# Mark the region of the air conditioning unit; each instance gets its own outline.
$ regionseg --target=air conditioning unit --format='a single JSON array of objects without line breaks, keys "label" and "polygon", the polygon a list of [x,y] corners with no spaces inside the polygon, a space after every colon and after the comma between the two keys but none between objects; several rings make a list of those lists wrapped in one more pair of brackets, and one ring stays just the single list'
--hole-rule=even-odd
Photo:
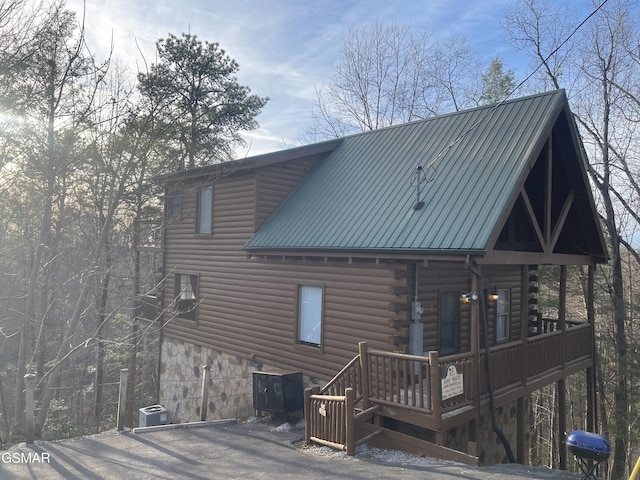
[{"label": "air conditioning unit", "polygon": [[163,406],[159,405],[153,405],[145,407],[139,409],[139,419],[138,426],[143,427],[163,425],[167,423],[167,414],[166,410]]},{"label": "air conditioning unit", "polygon": [[253,406],[255,410],[281,414],[291,413],[303,409],[303,397],[302,372],[275,371],[253,372]]}]

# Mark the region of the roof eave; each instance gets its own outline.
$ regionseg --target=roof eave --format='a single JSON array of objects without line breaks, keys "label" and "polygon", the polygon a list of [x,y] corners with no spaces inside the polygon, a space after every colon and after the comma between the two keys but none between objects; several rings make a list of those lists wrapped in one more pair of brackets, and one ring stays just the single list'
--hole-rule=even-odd
[{"label": "roof eave", "polygon": [[244,249],[248,255],[285,256],[297,256],[334,257],[338,256],[345,257],[354,256],[374,258],[379,258],[386,257],[390,258],[411,257],[410,258],[431,256],[440,257],[466,257],[467,255],[476,256],[484,256],[486,252],[482,249],[438,249],[416,248],[336,248],[282,247],[277,248],[263,247],[249,247],[245,246]]},{"label": "roof eave", "polygon": [[338,138],[322,142],[254,156],[190,169],[159,176],[154,178],[153,181],[159,184],[203,176],[217,174],[221,172],[244,170],[261,167],[293,160],[331,152],[341,143],[342,138]]}]

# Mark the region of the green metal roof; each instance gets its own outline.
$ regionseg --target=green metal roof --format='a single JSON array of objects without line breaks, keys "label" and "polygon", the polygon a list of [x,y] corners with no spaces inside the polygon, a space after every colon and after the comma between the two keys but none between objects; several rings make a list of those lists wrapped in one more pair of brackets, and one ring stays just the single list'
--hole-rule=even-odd
[{"label": "green metal roof", "polygon": [[[321,250],[450,253],[479,253],[488,248],[487,244],[511,198],[516,192],[540,141],[567,102],[565,92],[560,90],[505,102],[497,106],[482,107],[345,137],[338,146],[307,175],[244,246],[251,250]],[[422,185],[423,208],[415,211],[416,190],[411,180],[417,166],[427,167],[432,162],[433,168],[431,182]]]}]

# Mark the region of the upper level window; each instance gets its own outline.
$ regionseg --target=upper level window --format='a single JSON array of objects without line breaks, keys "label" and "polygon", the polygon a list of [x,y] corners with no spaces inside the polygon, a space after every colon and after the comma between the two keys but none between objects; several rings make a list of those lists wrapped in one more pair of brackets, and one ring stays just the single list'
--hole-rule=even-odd
[{"label": "upper level window", "polygon": [[176,316],[182,318],[192,320],[196,320],[198,281],[198,275],[178,273],[175,276],[174,280],[176,304]]},{"label": "upper level window", "polygon": [[459,350],[460,341],[459,337],[460,327],[460,307],[459,303],[460,293],[456,291],[449,291],[447,292],[442,292],[440,296],[440,317],[439,328],[440,350],[439,352],[441,356],[457,354]]},{"label": "upper level window", "polygon": [[198,197],[197,208],[198,212],[197,219],[197,233],[204,234],[212,234],[212,218],[213,196],[213,186],[209,186],[203,188],[198,191]]},{"label": "upper level window", "polygon": [[302,285],[299,289],[298,300],[298,342],[302,344],[318,347],[321,345],[323,310],[323,287]]},{"label": "upper level window", "polygon": [[166,216],[168,220],[172,220],[179,219],[182,213],[182,197],[181,193],[175,192],[168,192],[166,199]]},{"label": "upper level window", "polygon": [[510,308],[510,289],[498,289],[497,292],[498,296],[496,308],[496,341],[503,341],[509,338]]}]

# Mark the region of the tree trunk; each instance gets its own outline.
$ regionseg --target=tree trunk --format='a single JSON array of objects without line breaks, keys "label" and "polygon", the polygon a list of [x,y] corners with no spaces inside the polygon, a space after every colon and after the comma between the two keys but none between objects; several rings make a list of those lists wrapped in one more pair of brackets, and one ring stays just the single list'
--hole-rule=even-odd
[{"label": "tree trunk", "polygon": [[[103,398],[104,368],[106,353],[106,347],[104,342],[103,333],[104,326],[107,316],[106,312],[110,282],[112,261],[111,254],[111,243],[107,240],[105,244],[104,275],[101,284],[98,299],[96,338],[96,366],[95,377],[94,420],[96,433],[100,431],[103,412]],[[102,228],[105,228],[105,220],[102,214],[101,223]]]},{"label": "tree trunk", "polygon": [[55,100],[54,91],[55,87],[56,67],[55,62],[51,60],[50,65],[48,95],[49,97],[47,135],[47,182],[40,226],[38,242],[32,262],[27,293],[25,300],[24,318],[20,337],[20,342],[17,366],[16,393],[16,424],[21,425],[23,420],[24,404],[24,376],[27,372],[26,359],[30,357],[31,347],[31,325],[35,315],[35,307],[42,260],[46,249],[53,218],[53,206],[56,178],[55,157]]}]

